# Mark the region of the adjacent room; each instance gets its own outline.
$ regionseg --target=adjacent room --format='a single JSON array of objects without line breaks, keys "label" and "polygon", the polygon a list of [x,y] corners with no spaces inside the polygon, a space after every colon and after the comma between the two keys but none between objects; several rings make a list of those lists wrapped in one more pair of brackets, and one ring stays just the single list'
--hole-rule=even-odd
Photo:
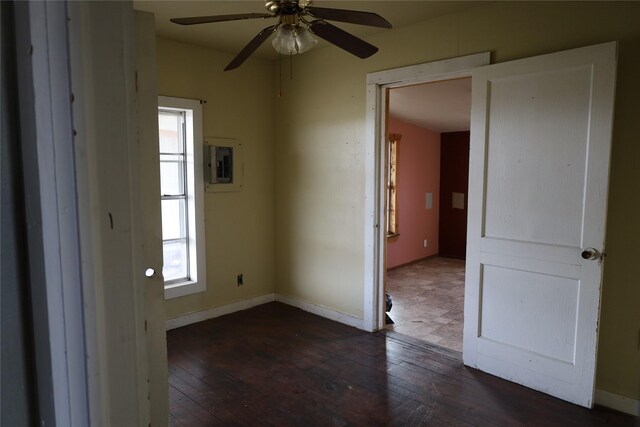
[{"label": "adjacent room", "polygon": [[387,267],[386,288],[392,302],[392,310],[388,314],[393,323],[385,328],[458,352],[462,351],[467,208],[470,116],[471,104],[471,78],[456,79],[389,89],[388,143],[387,156],[388,185],[386,201],[388,236],[386,240]]}]

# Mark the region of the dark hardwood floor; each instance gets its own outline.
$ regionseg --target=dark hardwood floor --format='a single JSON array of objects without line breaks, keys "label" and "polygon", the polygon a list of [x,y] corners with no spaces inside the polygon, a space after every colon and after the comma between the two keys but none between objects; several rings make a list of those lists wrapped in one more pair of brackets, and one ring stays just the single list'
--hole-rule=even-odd
[{"label": "dark hardwood floor", "polygon": [[562,401],[463,366],[457,353],[427,346],[397,334],[370,334],[279,303],[270,303],[252,309],[172,330],[167,332],[170,388],[170,421],[173,426],[369,426],[386,425],[409,426],[634,426],[636,418],[602,408],[588,410]]}]

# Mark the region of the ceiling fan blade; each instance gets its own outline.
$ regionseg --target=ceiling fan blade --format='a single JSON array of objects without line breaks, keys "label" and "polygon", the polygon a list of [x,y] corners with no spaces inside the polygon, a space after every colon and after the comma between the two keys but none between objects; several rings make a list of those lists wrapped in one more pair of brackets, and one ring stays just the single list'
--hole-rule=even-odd
[{"label": "ceiling fan blade", "polygon": [[262,44],[272,35],[277,25],[273,25],[268,27],[264,29],[249,42],[238,54],[226,67],[223,71],[228,71],[234,69],[238,67]]},{"label": "ceiling fan blade", "polygon": [[369,12],[339,9],[315,7],[309,6],[304,9],[304,11],[315,18],[351,23],[384,28],[391,28],[392,26],[389,22],[377,14]]},{"label": "ceiling fan blade", "polygon": [[360,58],[363,59],[367,58],[377,52],[378,48],[351,34],[333,25],[323,21],[315,20],[310,23],[310,30],[316,35]]},{"label": "ceiling fan blade", "polygon": [[268,18],[273,17],[273,15],[257,13],[245,13],[243,14],[220,15],[212,16],[204,16],[194,17],[176,18],[170,19],[170,21],[177,24],[186,25],[190,25],[208,23],[229,21],[249,19],[264,18]]}]

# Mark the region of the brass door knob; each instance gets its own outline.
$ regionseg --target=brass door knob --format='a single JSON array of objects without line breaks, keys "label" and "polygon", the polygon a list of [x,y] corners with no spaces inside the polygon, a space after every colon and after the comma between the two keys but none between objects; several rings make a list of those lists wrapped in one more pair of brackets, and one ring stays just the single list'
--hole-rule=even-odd
[{"label": "brass door knob", "polygon": [[593,248],[586,248],[581,252],[581,257],[586,260],[594,260],[600,258],[600,254],[599,251]]}]

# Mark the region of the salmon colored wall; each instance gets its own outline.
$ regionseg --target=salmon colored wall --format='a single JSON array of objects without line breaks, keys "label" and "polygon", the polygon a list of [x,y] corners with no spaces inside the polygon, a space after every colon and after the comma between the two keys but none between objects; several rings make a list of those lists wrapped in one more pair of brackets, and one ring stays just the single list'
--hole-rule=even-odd
[{"label": "salmon colored wall", "polygon": [[[440,167],[440,134],[390,117],[389,122],[389,133],[401,134],[402,138],[398,146],[397,186],[398,190],[398,231],[400,236],[387,239],[387,268],[393,267],[436,254],[438,253],[438,243]],[[432,192],[433,208],[426,209],[426,192]],[[429,242],[427,248],[422,247],[424,238]]]}]

